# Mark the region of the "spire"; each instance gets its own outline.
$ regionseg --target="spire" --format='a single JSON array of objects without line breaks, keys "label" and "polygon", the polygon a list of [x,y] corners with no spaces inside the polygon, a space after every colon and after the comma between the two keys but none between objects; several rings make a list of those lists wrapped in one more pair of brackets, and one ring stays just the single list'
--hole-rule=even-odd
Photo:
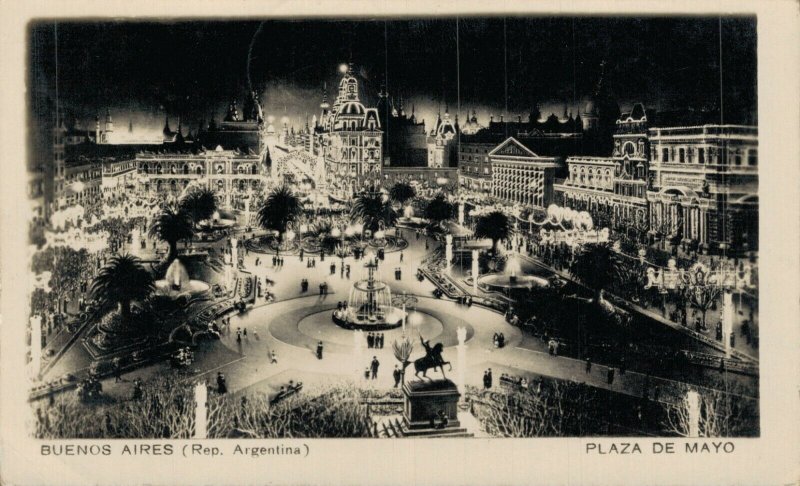
[{"label": "spire", "polygon": [[171,133],[171,130],[169,126],[169,122],[168,115],[166,115],[165,118],[165,124],[163,130],[163,134],[166,135]]},{"label": "spire", "polygon": [[327,111],[330,107],[330,104],[328,103],[327,94],[327,82],[324,83],[322,98],[322,101],[320,105],[320,107],[323,111]]}]

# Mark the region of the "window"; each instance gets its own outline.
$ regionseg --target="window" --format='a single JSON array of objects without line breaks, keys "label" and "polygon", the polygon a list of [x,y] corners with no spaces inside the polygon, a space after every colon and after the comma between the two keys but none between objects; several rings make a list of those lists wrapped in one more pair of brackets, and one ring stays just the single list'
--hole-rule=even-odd
[{"label": "window", "polygon": [[669,160],[669,149],[667,148],[663,148],[662,151],[662,161],[664,162],[668,162]]},{"label": "window", "polygon": [[699,148],[698,151],[698,163],[703,164],[705,163],[705,149],[703,148]]},{"label": "window", "polygon": [[685,150],[684,148],[680,148],[679,151],[679,162],[681,163],[685,163]]},{"label": "window", "polygon": [[749,166],[753,166],[757,165],[758,153],[758,151],[754,149],[750,149],[748,153],[747,164]]}]

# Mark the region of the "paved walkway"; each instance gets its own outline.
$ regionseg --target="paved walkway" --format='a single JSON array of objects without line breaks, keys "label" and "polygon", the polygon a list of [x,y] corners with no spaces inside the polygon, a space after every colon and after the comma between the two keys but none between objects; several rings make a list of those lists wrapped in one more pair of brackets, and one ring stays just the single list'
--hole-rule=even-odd
[{"label": "paved walkway", "polygon": [[[216,371],[222,371],[226,376],[229,390],[233,393],[243,390],[261,390],[270,393],[292,379],[296,381],[312,380],[321,373],[329,377],[335,376],[382,388],[393,387],[392,370],[397,363],[388,339],[383,349],[358,348],[331,341],[326,343],[323,360],[316,359],[313,340],[284,338],[289,342],[276,338],[270,327],[297,317],[292,315],[293,310],[306,314],[333,308],[338,300],[346,300],[353,281],[360,278],[362,263],[347,257],[343,262],[351,265],[351,278],[347,279],[339,270],[342,259],[327,256],[324,262],[317,256],[317,268],[310,268],[296,256],[285,256],[284,267],[272,268],[270,256],[243,253],[245,269],[276,282],[271,289],[278,301],[269,305],[262,301],[248,313],[231,317],[231,332],[198,354],[196,367],[201,374],[200,378],[213,382]],[[424,236],[418,240],[406,230],[410,245],[403,253],[388,253],[381,265],[383,276],[395,293],[407,292],[421,296],[419,308],[447,324],[447,333],[462,323],[473,330],[467,343],[466,364],[460,362],[456,347],[447,347],[443,356],[454,365],[452,371],[447,368],[447,377],[456,378],[459,366],[466,367],[466,384],[482,387],[483,370],[493,367],[496,384],[502,372],[531,377],[543,376],[580,382],[634,396],[642,396],[647,378],[635,372],[615,373],[613,383],[608,383],[606,366],[593,365],[591,373],[586,373],[584,362],[519,347],[522,337],[519,330],[506,323],[500,314],[475,306],[468,308],[449,301],[429,298],[434,288],[429,281],[418,282],[415,277],[417,266],[425,255]],[[301,293],[300,278],[308,278],[310,292],[316,290],[319,283],[328,282],[329,294],[325,299]],[[166,364],[158,364],[138,370],[125,376],[127,380],[169,372]],[[130,381],[117,384],[110,379],[104,381],[104,389],[112,395],[127,396],[130,392]],[[380,362],[377,380],[365,379],[364,372],[374,357]],[[504,332],[508,345],[502,349],[494,348],[492,340],[494,332]],[[237,327],[248,328],[248,337],[237,343],[235,333]],[[398,281],[392,280],[395,267],[403,269],[403,278]],[[421,355],[421,346],[416,343],[412,359]],[[272,364],[268,356],[274,349],[278,363]],[[331,275],[329,266],[333,261],[337,270]],[[429,239],[430,249],[434,248],[437,243]],[[261,258],[261,265],[255,266],[255,258]],[[664,380],[665,389],[671,384]]]}]

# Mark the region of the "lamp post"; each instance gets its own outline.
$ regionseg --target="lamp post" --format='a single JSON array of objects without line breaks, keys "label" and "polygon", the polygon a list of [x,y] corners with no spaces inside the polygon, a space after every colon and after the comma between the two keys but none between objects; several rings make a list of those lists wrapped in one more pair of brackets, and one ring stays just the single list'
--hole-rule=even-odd
[{"label": "lamp post", "polygon": [[451,262],[453,255],[453,250],[452,246],[453,238],[451,234],[447,234],[446,237],[446,245],[445,252],[446,266],[446,270],[449,274],[451,266]]},{"label": "lamp post", "polygon": [[205,383],[202,382],[195,385],[194,392],[196,405],[195,410],[195,424],[194,439],[207,439],[207,410],[206,406],[207,400],[207,387]]},{"label": "lamp post", "polygon": [[461,402],[464,402],[466,394],[465,386],[466,368],[467,364],[466,345],[467,331],[465,327],[461,326],[457,328],[458,347],[457,345],[458,356],[457,383],[458,388],[461,393]]},{"label": "lamp post", "polygon": [[478,288],[479,261],[479,254],[478,250],[472,250],[472,266],[473,288],[473,293],[477,296]]},{"label": "lamp post", "polygon": [[725,290],[723,294],[722,325],[722,340],[723,338],[727,358],[730,358],[732,350],[731,343],[731,336],[733,332],[733,327],[734,309],[732,296],[732,292],[729,290]]}]

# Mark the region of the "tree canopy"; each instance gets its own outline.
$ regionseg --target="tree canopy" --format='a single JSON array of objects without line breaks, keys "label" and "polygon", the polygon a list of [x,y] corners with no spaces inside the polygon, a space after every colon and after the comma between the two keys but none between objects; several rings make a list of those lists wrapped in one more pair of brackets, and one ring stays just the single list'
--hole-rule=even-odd
[{"label": "tree canopy", "polygon": [[165,204],[162,208],[160,212],[153,221],[149,230],[149,235],[165,242],[169,245],[169,252],[167,256],[167,262],[170,262],[177,257],[177,243],[182,240],[188,239],[192,237],[194,233],[193,223],[191,217],[176,204]]},{"label": "tree canopy", "polygon": [[302,212],[302,206],[299,199],[288,186],[284,185],[272,190],[267,197],[262,205],[258,210],[257,217],[258,222],[262,228],[269,230],[277,231],[281,240],[290,224],[298,220]]},{"label": "tree canopy", "polygon": [[180,206],[181,210],[188,214],[196,225],[201,221],[211,218],[217,208],[216,196],[212,190],[205,188],[198,188],[186,194],[180,201]]},{"label": "tree canopy", "polygon": [[455,213],[455,208],[453,204],[449,202],[444,194],[439,193],[429,201],[425,207],[424,212],[425,218],[429,220],[432,225],[439,226],[445,221],[452,219]]},{"label": "tree canopy", "polygon": [[351,215],[354,219],[358,219],[364,225],[364,229],[374,232],[380,229],[381,223],[386,227],[394,225],[397,219],[397,215],[390,202],[383,194],[377,193],[361,193],[354,201],[351,210]]},{"label": "tree canopy", "polygon": [[511,224],[508,216],[504,213],[500,211],[492,211],[492,212],[482,215],[477,219],[474,233],[476,238],[488,238],[492,240],[492,253],[496,253],[497,247],[497,243],[501,240],[507,239],[511,233]]},{"label": "tree canopy", "polygon": [[392,186],[389,192],[390,198],[394,201],[400,204],[405,204],[409,200],[413,199],[416,195],[416,191],[414,187],[409,184],[405,182],[398,182]]},{"label": "tree canopy", "polygon": [[129,319],[131,312],[131,302],[144,300],[150,296],[155,289],[153,277],[141,264],[140,260],[134,256],[125,254],[112,256],[98,274],[91,286],[91,293],[94,299],[97,299],[101,307],[112,305],[117,305],[123,319]]}]

